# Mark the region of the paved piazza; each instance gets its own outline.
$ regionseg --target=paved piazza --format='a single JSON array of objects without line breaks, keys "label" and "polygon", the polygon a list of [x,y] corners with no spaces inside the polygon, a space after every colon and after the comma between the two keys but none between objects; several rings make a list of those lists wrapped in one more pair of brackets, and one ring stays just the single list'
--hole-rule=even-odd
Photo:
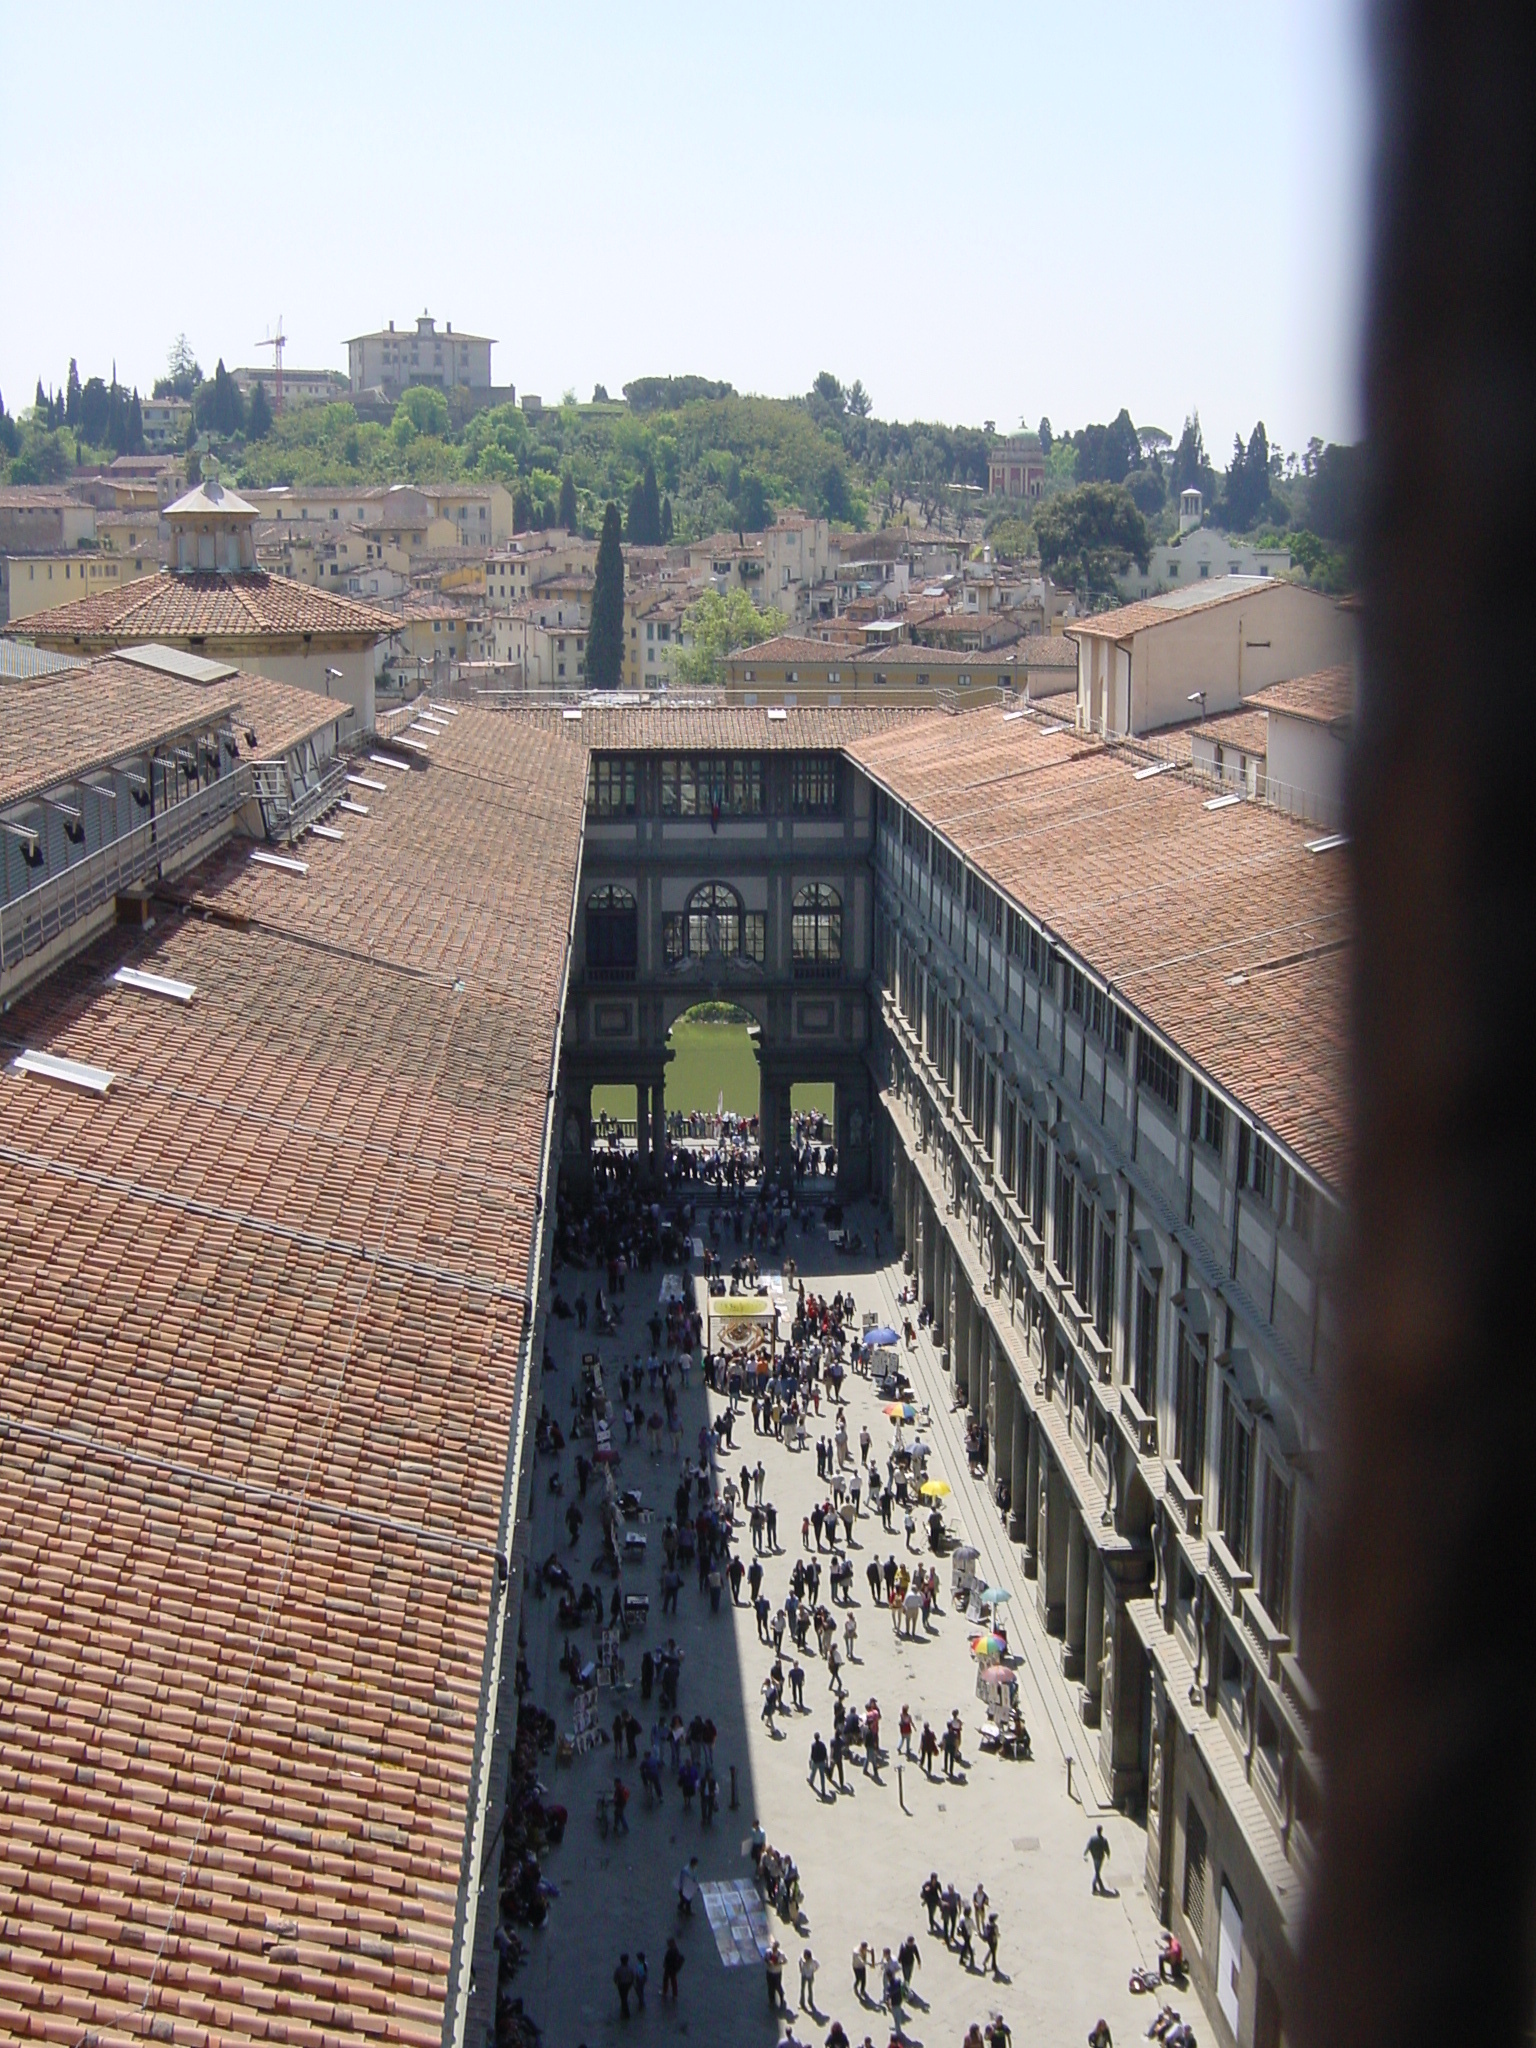
[{"label": "paved piazza", "polygon": [[[686,1570],[675,1622],[661,1613],[662,1529],[676,1485],[676,1460],[622,1445],[620,1487],[637,1486],[653,1513],[648,1558],[625,1571],[625,1589],[651,1595],[649,1623],[628,1645],[625,1692],[599,1691],[599,1720],[608,1726],[622,1702],[640,1719],[642,1756],[659,1703],[639,1696],[640,1658],[673,1633],[684,1655],[678,1707],[686,1723],[697,1711],[714,1719],[723,1808],[709,1829],[687,1816],[669,1770],[663,1805],[648,1811],[636,1763],[622,1767],[632,1796],[629,1836],[602,1838],[596,1824],[596,1797],[612,1785],[612,1750],[606,1743],[564,1770],[551,1753],[540,1764],[552,1798],[570,1809],[565,1841],[546,1860],[546,1875],[563,1890],[515,1983],[550,2048],[684,2035],[712,2043],[769,2044],[782,2038],[769,2009],[763,1968],[725,1967],[701,1900],[683,1922],[675,1906],[678,1869],[696,1854],[699,1879],[752,1888],[746,1842],[754,1815],[802,1874],[807,1932],[800,1934],[768,1912],[786,1956],[785,1995],[794,2003],[807,1942],[819,1961],[815,2017],[799,2015],[795,2038],[820,2044],[835,2018],[853,2043],[886,2047],[892,2019],[853,1991],[851,1953],[862,1939],[877,1955],[916,1934],[922,1959],[900,2037],[915,2048],[960,2048],[968,2025],[1001,2010],[1019,2042],[1081,2043],[1100,2014],[1124,2044],[1142,2036],[1156,2003],[1128,1989],[1131,1966],[1155,1959],[1157,1929],[1142,1883],[1144,1834],[1103,1803],[1092,1734],[1075,1721],[1076,1690],[1060,1681],[1058,1648],[1035,1621],[1034,1597],[983,1482],[968,1477],[963,1414],[951,1414],[948,1380],[926,1332],[908,1358],[918,1397],[932,1405],[930,1471],[954,1486],[947,1516],[977,1546],[990,1581],[1008,1586],[1011,1645],[1035,1758],[1023,1763],[982,1754],[976,1744],[983,1712],[968,1644],[970,1625],[949,1610],[950,1560],[939,1561],[942,1609],[927,1640],[897,1642],[888,1615],[873,1606],[864,1570],[871,1554],[906,1556],[899,1512],[890,1536],[864,1504],[855,1527],[857,1662],[845,1672],[850,1702],[882,1708],[881,1741],[889,1759],[876,1783],[849,1763],[846,1791],[824,1804],[809,1784],[808,1753],[814,1731],[830,1735],[828,1675],[811,1635],[806,1656],[805,1712],[787,1715],[772,1740],[759,1713],[771,1653],[744,1603],[717,1613]],[[831,1489],[817,1482],[814,1433],[832,1435],[829,1401],[803,1455],[755,1433],[744,1401],[726,1467],[766,1466],[765,1498],[777,1507],[779,1552],[766,1559],[764,1589],[778,1607],[799,1553],[801,1519]],[[648,1348],[658,1275],[631,1275],[616,1337],[602,1339],[550,1318],[549,1345],[558,1366],[543,1399],[564,1425],[583,1350],[598,1350],[617,1411],[617,1376],[623,1361]],[[933,1868],[968,1899],[979,1881],[999,1912],[999,1976],[969,1971],[930,1936],[918,1889]],[[900,1262],[839,1261],[821,1229],[790,1233],[807,1292],[853,1296],[899,1326]],[[904,1702],[937,1733],[957,1706],[965,1722],[964,1768],[953,1782],[927,1781],[914,1761],[897,1778],[897,1715]],[[524,1606],[533,1695],[565,1731],[573,1720],[554,1597]],[[600,1542],[593,1498],[580,1543],[570,1551],[563,1516],[574,1493],[573,1454],[567,1447],[565,1498],[552,1498],[542,1458],[535,1478],[533,1557],[555,1548],[587,1577]],[[870,1380],[851,1374],[843,1384],[855,1454],[866,1423],[882,1462],[892,1440],[881,1402]],[[621,1950],[645,1950],[650,1972],[644,2015],[621,2020],[612,1977]],[[683,1400],[685,1455],[725,1398],[705,1393],[697,1371]],[[1102,1818],[1112,1850],[1105,1876],[1114,1898],[1092,1897],[1086,1840]],[[662,1955],[675,1930],[686,1956],[677,2004],[662,2001]],[[848,1204],[847,1224],[871,1243],[877,1219],[870,1204]],[[567,1299],[600,1275],[563,1270]],[[738,1508],[737,1548],[750,1561],[751,1539]],[[1180,2003],[1205,2033],[1192,1991]],[[735,1766],[739,1808],[728,1810],[731,1767]]]}]

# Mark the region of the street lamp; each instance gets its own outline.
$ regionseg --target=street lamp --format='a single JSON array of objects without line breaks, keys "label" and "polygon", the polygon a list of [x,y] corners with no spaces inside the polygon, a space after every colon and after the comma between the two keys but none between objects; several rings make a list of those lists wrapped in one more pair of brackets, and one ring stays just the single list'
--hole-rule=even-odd
[{"label": "street lamp", "polygon": [[1192,703],[1199,703],[1200,717],[1203,723],[1206,716],[1206,692],[1202,690],[1197,690],[1189,693],[1188,701]]}]

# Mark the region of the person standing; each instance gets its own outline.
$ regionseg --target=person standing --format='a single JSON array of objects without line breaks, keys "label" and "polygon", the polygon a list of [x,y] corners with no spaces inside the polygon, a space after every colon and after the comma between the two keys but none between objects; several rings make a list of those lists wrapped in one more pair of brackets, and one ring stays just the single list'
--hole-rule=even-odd
[{"label": "person standing", "polygon": [[662,1996],[676,2000],[678,1996],[680,1971],[686,1959],[674,1936],[669,1938],[663,1959]]},{"label": "person standing", "polygon": [[876,1960],[871,1945],[865,1939],[853,1952],[852,1965],[854,1988],[861,2005],[868,2005],[867,1973],[870,1966]]},{"label": "person standing", "polygon": [[800,2009],[809,2011],[814,2017],[816,2012],[814,1993],[815,1978],[819,1963],[808,1945],[803,1951],[799,1964],[800,1993],[799,2002]]},{"label": "person standing", "polygon": [[938,1744],[930,1724],[925,1720],[920,1741],[920,1759],[925,1775],[931,1780],[933,1773],[933,1766],[938,1753]]},{"label": "person standing", "polygon": [[938,1880],[936,1871],[932,1871],[920,1890],[920,1898],[927,1911],[930,1935],[939,1932],[936,1916],[943,1897],[943,1888]]},{"label": "person standing", "polygon": [[644,1951],[637,1951],[633,1965],[634,1987],[638,2011],[643,2012],[645,2008],[645,1992],[648,1979],[648,1968]]},{"label": "person standing", "polygon": [[777,1940],[773,1939],[764,1958],[765,1975],[770,2009],[776,2016],[781,2010],[787,2010],[782,1987],[785,1956]]},{"label": "person standing", "polygon": [[621,2010],[621,2018],[627,2019],[630,2015],[630,1998],[635,1982],[634,1973],[628,1953],[624,1952],[620,1957],[619,1962],[613,1974],[613,1981],[618,1993]]},{"label": "person standing", "polygon": [[1103,1884],[1102,1869],[1111,1852],[1110,1844],[1100,1823],[1090,1838],[1084,1853],[1085,1859],[1092,1859],[1093,1868],[1092,1895],[1109,1896],[1108,1888]]}]

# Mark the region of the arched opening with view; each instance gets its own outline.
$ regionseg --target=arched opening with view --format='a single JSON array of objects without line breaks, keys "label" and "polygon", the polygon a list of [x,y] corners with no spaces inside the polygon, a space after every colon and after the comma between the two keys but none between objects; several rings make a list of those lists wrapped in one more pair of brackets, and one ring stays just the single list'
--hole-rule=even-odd
[{"label": "arched opening with view", "polygon": [[837,891],[827,884],[814,883],[803,886],[794,894],[791,927],[793,970],[796,980],[834,979],[840,972],[842,960],[842,901]]},{"label": "arched opening with view", "polygon": [[663,950],[666,967],[676,969],[688,963],[704,968],[742,961],[761,967],[765,954],[765,918],[763,913],[746,911],[739,891],[723,881],[713,880],[701,884],[691,892],[683,911],[666,915],[663,926]]}]

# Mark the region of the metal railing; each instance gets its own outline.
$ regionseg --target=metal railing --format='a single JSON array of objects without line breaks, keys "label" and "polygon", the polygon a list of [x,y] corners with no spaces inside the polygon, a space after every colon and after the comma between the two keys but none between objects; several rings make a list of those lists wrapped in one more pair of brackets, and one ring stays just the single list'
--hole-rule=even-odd
[{"label": "metal railing", "polygon": [[50,943],[66,929],[125,890],[161,874],[165,863],[232,817],[253,794],[252,768],[243,764],[203,789],[141,824],[0,907],[0,974]]},{"label": "metal railing", "polygon": [[348,762],[344,757],[330,763],[318,781],[301,790],[296,798],[292,795],[285,765],[281,761],[254,764],[254,783],[268,840],[290,843],[337,804],[345,794]]}]

